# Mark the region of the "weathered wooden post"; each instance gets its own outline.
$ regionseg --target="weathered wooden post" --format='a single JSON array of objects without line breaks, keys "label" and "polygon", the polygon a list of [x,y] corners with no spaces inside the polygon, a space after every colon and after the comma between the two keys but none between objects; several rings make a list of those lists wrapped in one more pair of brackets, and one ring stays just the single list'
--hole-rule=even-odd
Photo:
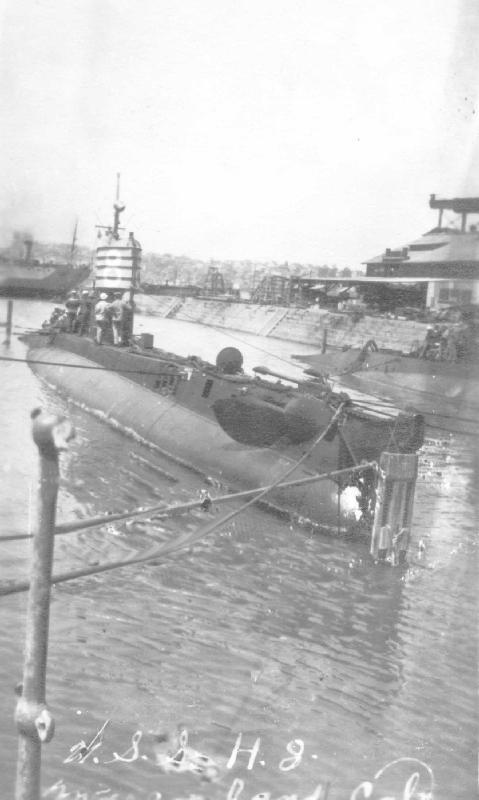
[{"label": "weathered wooden post", "polygon": [[328,330],[326,326],[323,329],[322,335],[322,339],[321,352],[322,354],[326,353],[327,349],[327,346]]},{"label": "weathered wooden post", "polygon": [[6,327],[6,337],[3,343],[5,345],[10,345],[11,337],[12,326],[13,308],[13,300],[9,299],[7,305],[7,319],[5,323],[0,323],[2,326]]},{"label": "weathered wooden post", "polygon": [[40,456],[38,525],[34,534],[30,586],[27,609],[25,655],[22,687],[15,714],[15,718],[19,735],[19,744],[17,765],[16,800],[39,800],[40,793],[41,746],[53,737],[54,721],[47,707],[45,700],[51,578],[54,543],[54,529],[59,476],[58,453],[67,448],[67,442],[75,435],[71,424],[64,418],[46,414],[36,408],[32,413],[32,434]]},{"label": "weathered wooden post", "polygon": [[375,559],[384,560],[388,557],[392,557],[393,563],[404,563],[409,543],[418,465],[418,456],[414,454],[390,453],[381,453],[379,465],[379,471],[373,527],[371,537],[371,547],[370,552]]}]

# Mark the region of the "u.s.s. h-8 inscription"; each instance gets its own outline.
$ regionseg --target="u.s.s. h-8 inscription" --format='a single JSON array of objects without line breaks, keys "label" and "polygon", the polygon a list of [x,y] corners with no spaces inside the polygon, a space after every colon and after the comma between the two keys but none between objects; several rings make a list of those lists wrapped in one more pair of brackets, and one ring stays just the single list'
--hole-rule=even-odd
[{"label": "u.s.s. h-8 inscription", "polygon": [[[238,733],[226,759],[215,759],[189,745],[188,732],[184,727],[174,735],[157,733],[146,735],[140,730],[135,731],[122,752],[105,753],[104,735],[110,721],[107,720],[88,743],[82,740],[71,747],[63,764],[82,764],[89,760],[93,764],[112,765],[145,761],[157,766],[161,773],[192,773],[200,779],[202,787],[207,782],[225,784],[224,800],[433,800],[434,778],[431,767],[421,760],[411,757],[395,758],[377,771],[372,778],[358,782],[347,795],[335,796],[334,780],[322,780],[303,794],[284,793],[276,799],[266,787],[263,791],[253,793],[247,789],[247,776],[266,767],[277,769],[281,773],[291,773],[307,761],[319,759],[318,754],[308,752],[303,740],[299,738],[289,740],[285,745],[285,752],[271,764],[262,757],[261,736],[247,743],[242,733]],[[44,791],[43,797],[49,800],[128,800],[175,800],[173,796],[163,798],[160,783],[155,791],[122,794],[105,785],[93,792],[69,787],[63,778]],[[176,800],[207,800],[201,791]],[[234,769],[243,769],[247,775],[229,780],[228,773]],[[388,777],[394,776],[394,793],[388,787]],[[221,798],[221,786],[215,794]]]}]

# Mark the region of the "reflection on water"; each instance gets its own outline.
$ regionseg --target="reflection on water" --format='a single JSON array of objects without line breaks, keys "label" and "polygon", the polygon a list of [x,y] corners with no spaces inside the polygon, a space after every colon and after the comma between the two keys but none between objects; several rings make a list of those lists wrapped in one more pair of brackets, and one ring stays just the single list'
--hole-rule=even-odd
[{"label": "reflection on water", "polygon": [[[395,758],[414,758],[432,767],[436,781],[435,798],[469,800],[475,792],[476,726],[477,528],[474,513],[474,447],[468,440],[446,435],[428,439],[422,453],[415,511],[416,543],[408,572],[371,566],[364,543],[315,535],[254,508],[211,536],[169,559],[58,585],[53,591],[49,654],[48,699],[56,720],[56,735],[43,754],[44,787],[63,781],[74,798],[77,788],[99,797],[155,796],[224,798],[237,778],[232,796],[248,800],[257,792],[270,791],[273,798],[296,793],[303,799],[321,784],[331,800],[341,800]],[[2,363],[1,429],[4,452],[0,519],[3,531],[27,529],[34,517],[36,457],[27,422],[30,409],[38,404],[69,415],[78,435],[62,462],[59,519],[195,498],[203,486],[198,476],[164,460],[55,396],[22,364]],[[212,514],[197,513],[160,522],[137,521],[56,539],[56,567],[61,570],[122,557],[196,529]],[[13,688],[21,676],[25,595],[1,598],[0,740],[3,786],[13,787],[16,755]],[[225,333],[177,322],[159,321],[155,332],[159,346],[212,359],[219,348],[233,343]],[[207,783],[193,772],[160,771],[161,752],[178,747],[179,728],[188,730],[188,747],[210,756],[219,771],[219,782]],[[399,761],[378,777],[372,797],[401,796],[414,762]],[[1,577],[24,576],[29,550],[22,542],[2,546]],[[17,325],[46,317],[46,304],[15,303]],[[286,343],[248,338],[248,342],[289,358]],[[265,361],[264,354],[239,343],[249,368]],[[109,719],[92,750],[82,758],[78,742],[90,743]],[[132,453],[168,471],[176,480],[167,480]],[[8,353],[21,358],[24,346],[14,341]],[[421,791],[427,788],[428,771],[419,766]],[[151,319],[142,322],[151,331]]]}]

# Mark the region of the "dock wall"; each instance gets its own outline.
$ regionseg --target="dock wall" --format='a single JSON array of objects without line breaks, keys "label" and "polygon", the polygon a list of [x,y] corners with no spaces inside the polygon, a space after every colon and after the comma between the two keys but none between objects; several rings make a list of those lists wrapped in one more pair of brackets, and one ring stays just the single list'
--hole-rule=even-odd
[{"label": "dock wall", "polygon": [[216,327],[229,329],[301,343],[321,346],[324,330],[327,330],[328,346],[341,348],[346,346],[361,347],[370,339],[374,339],[379,348],[388,348],[408,353],[424,340],[427,324],[422,322],[364,315],[359,317],[350,313],[334,312],[314,307],[305,308],[272,306],[177,297],[138,295],[137,300],[138,310],[143,313]]}]

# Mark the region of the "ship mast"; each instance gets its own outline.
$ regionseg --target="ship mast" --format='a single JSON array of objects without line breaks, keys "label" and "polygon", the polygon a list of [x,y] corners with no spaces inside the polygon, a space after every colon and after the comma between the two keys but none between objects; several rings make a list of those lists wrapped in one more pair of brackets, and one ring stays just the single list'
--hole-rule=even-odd
[{"label": "ship mast", "polygon": [[113,238],[119,240],[120,222],[120,214],[125,210],[125,206],[120,204],[119,200],[120,192],[120,173],[117,173],[116,201],[114,205],[114,221],[112,233]]},{"label": "ship mast", "polygon": [[78,222],[78,217],[75,222],[73,234],[71,247],[70,254],[70,260],[73,265],[73,263],[74,256],[76,249],[77,236]]}]

